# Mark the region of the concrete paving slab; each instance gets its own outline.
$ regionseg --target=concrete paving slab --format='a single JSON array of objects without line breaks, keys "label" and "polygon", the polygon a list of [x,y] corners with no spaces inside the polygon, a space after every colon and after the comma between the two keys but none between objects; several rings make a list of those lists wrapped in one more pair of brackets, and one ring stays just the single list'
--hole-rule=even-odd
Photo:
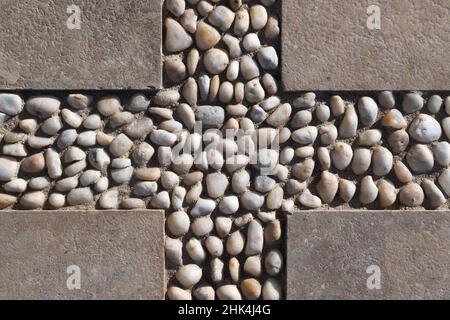
[{"label": "concrete paving slab", "polygon": [[159,88],[161,84],[161,2],[152,0],[133,1],[121,0],[60,0],[56,1],[44,0],[1,0],[0,18],[0,89],[138,89]]},{"label": "concrete paving slab", "polygon": [[323,90],[328,91],[351,90],[448,90],[450,86],[450,56],[445,53],[450,51],[450,2],[446,0],[394,0],[386,1],[350,0],[346,1],[336,0],[299,0],[282,2],[282,79],[285,89],[289,91]]},{"label": "concrete paving slab", "polygon": [[7,211],[0,211],[0,299],[47,299],[66,300],[91,299],[95,300],[112,299],[164,299],[165,286],[164,273],[164,211],[129,211],[41,211],[37,212]]},{"label": "concrete paving slab", "polygon": [[288,218],[287,251],[287,299],[450,299],[450,211],[351,211],[347,212],[329,211],[327,212],[299,212]]}]

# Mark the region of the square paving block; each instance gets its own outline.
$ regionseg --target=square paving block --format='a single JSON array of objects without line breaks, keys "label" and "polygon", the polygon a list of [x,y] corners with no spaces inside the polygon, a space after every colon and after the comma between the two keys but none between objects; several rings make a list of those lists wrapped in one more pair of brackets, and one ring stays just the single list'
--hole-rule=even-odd
[{"label": "square paving block", "polygon": [[133,211],[45,211],[33,212],[11,211],[0,212],[0,299],[100,300],[119,299],[163,299],[165,290],[164,269],[164,213],[160,211]]},{"label": "square paving block", "polygon": [[0,21],[0,89],[138,89],[159,88],[161,84],[161,2],[154,0],[131,1],[127,0],[60,0],[56,1],[44,0],[1,0]]},{"label": "square paving block", "polygon": [[450,83],[450,0],[345,0],[296,0],[282,2],[282,79],[285,89],[291,91],[322,90],[326,91],[353,90],[449,90]]},{"label": "square paving block", "polygon": [[331,299],[450,299],[450,211],[353,211],[347,212],[329,211],[327,212],[299,212],[288,218],[287,251],[287,291],[288,299]]}]

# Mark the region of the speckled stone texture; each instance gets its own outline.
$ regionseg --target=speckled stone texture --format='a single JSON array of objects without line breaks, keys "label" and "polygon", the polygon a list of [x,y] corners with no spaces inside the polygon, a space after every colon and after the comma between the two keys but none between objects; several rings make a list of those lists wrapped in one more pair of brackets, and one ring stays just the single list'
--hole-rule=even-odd
[{"label": "speckled stone texture", "polygon": [[[446,211],[394,211],[335,212],[301,212],[289,217],[287,235],[287,291],[288,299],[450,299],[450,294],[450,248],[450,213]],[[375,273],[367,273],[367,269],[373,265],[379,266],[381,273],[381,290],[367,290],[367,279]]]},{"label": "speckled stone texture", "polygon": [[[162,211],[148,211],[43,211],[39,212],[3,211],[0,215],[0,277],[0,299],[55,299],[60,300],[83,299],[163,299],[165,290],[164,275],[164,250],[162,241],[164,230],[164,215]],[[81,290],[68,290],[66,282],[70,275],[65,272],[70,265],[79,265],[81,273]]]},{"label": "speckled stone texture", "polygon": [[[450,57],[445,53],[450,51],[450,2],[446,0],[395,0],[378,2],[355,0],[344,1],[336,0],[319,1],[315,0],[300,0],[296,1],[283,1],[282,32],[282,78],[285,89],[289,91],[318,90],[394,90],[447,90],[450,85]],[[381,30],[371,30],[367,29],[367,9],[370,5],[378,3],[381,10]]]},{"label": "speckled stone texture", "polygon": [[[153,0],[132,1],[124,0],[82,0],[78,1],[66,0],[53,1],[27,0],[22,1],[2,0],[0,16],[1,39],[0,44],[0,88],[7,89],[141,89],[154,88],[159,89],[161,81],[161,2]],[[67,26],[67,20],[74,14],[66,9],[74,3],[80,7],[81,29],[70,30]]]}]

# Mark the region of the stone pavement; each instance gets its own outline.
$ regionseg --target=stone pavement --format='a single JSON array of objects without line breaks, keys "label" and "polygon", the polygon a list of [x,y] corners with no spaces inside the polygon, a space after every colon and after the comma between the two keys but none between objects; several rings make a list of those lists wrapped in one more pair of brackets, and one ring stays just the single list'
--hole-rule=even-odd
[{"label": "stone pavement", "polygon": [[450,59],[446,53],[450,50],[449,36],[450,32],[450,3],[446,0],[399,0],[381,1],[351,0],[347,1],[333,0],[297,0],[299,1],[283,1],[282,80],[285,90],[292,91],[321,90],[326,91],[364,90],[448,90],[450,86]]},{"label": "stone pavement", "polygon": [[163,299],[165,290],[164,271],[164,248],[161,240],[164,235],[164,215],[162,211],[141,210],[137,211],[59,211],[34,212],[20,211],[5,211],[0,213],[0,299],[54,299],[58,300],[87,299],[99,300],[110,299]]},{"label": "stone pavement", "polygon": [[[303,298],[302,285],[318,297],[344,298],[345,282],[317,294],[315,285],[322,280],[300,274],[301,281],[284,282],[297,256],[311,254],[293,243],[305,235],[289,236],[283,222],[288,214],[316,209],[340,216],[338,210],[349,210],[353,216],[365,210],[376,210],[380,229],[385,222],[382,210],[448,210],[450,194],[450,96],[448,78],[448,56],[440,51],[449,45],[443,40],[448,32],[448,7],[445,2],[394,1],[374,7],[364,2],[324,2],[271,0],[231,1],[164,0],[159,1],[80,1],[77,8],[67,1],[3,1],[2,34],[6,40],[0,52],[0,112],[0,208],[4,210],[109,210],[156,209],[165,211],[165,238],[157,224],[157,234],[142,235],[144,240],[152,240],[158,252],[147,263],[151,266],[137,274],[145,278],[154,263],[158,263],[157,279],[143,288],[119,272],[123,261],[114,260],[104,274],[111,275],[108,285],[127,281],[126,288],[108,293],[104,286],[95,284],[99,277],[88,278],[89,292],[79,291],[89,298],[161,297],[160,246],[164,246],[167,290],[162,293],[169,299],[266,299]],[[392,276],[391,283],[375,296],[430,297],[439,286],[424,276],[415,292],[404,278],[379,264],[381,274]],[[123,251],[133,259],[142,249],[138,234]],[[61,234],[60,252],[72,251],[71,235]],[[434,242],[441,236],[431,219],[429,231]],[[336,236],[336,243],[351,243],[351,233]],[[117,236],[105,218],[105,238]],[[366,292],[358,286],[352,297],[367,298]],[[371,230],[363,229],[377,243],[385,244]],[[447,264],[446,256],[437,254],[436,265]],[[17,284],[9,282],[4,286],[21,289],[28,281]],[[63,279],[59,269],[51,280],[60,284]],[[80,235],[97,244],[99,235]],[[350,268],[345,275],[351,286],[354,273]],[[63,298],[73,298],[57,291],[45,291]],[[322,261],[311,258],[304,270]],[[326,267],[340,261],[338,257],[325,261]],[[138,227],[127,220],[122,229]],[[443,21],[443,26],[432,24],[429,12],[436,21]],[[443,252],[448,244],[444,242],[434,252]],[[428,244],[405,237],[412,244]],[[89,255],[81,262],[97,261]],[[129,267],[142,268],[140,260]],[[17,16],[31,24],[18,23]],[[47,228],[59,230],[56,222]],[[381,29],[376,29],[380,12]],[[324,245],[317,254],[328,252]],[[7,238],[5,248],[13,248]],[[420,50],[401,50],[412,46]],[[46,287],[40,277],[38,286]],[[38,89],[62,89],[43,92]]]},{"label": "stone pavement", "polygon": [[298,212],[288,218],[287,241],[287,299],[434,299],[450,299],[450,211],[368,211],[364,212],[346,211],[335,211],[321,212]]},{"label": "stone pavement", "polygon": [[113,0],[83,0],[79,1],[65,0],[52,1],[30,0],[21,1],[1,0],[0,25],[2,36],[0,43],[0,87],[8,89],[61,89],[159,89],[161,84],[161,6],[159,1],[149,0],[135,1]]}]

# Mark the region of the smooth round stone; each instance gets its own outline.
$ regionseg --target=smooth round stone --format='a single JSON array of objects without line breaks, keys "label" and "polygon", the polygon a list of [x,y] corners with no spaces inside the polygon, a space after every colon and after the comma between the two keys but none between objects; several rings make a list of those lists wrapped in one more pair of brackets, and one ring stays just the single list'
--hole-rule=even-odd
[{"label": "smooth round stone", "polygon": [[269,210],[276,210],[280,208],[282,204],[282,201],[284,197],[284,193],[283,188],[279,187],[281,186],[276,186],[267,196],[266,205]]},{"label": "smooth round stone", "polygon": [[172,105],[177,104],[180,98],[180,94],[178,90],[160,90],[162,91],[158,91],[158,92],[153,99],[153,102],[157,105],[163,107],[171,106]]},{"label": "smooth round stone", "polygon": [[372,161],[373,165],[373,171],[374,175],[378,176],[382,176],[386,175],[390,172],[391,172],[393,165],[393,156],[391,152],[387,149],[383,147],[379,146],[378,146],[373,149],[373,157]]},{"label": "smooth round stone", "polygon": [[252,120],[256,123],[261,123],[265,121],[267,119],[268,115],[264,110],[263,108],[262,108],[258,105],[254,105],[251,110],[250,116]]},{"label": "smooth round stone", "polygon": [[64,195],[62,194],[57,193],[53,193],[49,195],[48,201],[51,206],[56,209],[64,207],[66,203],[66,199]]},{"label": "smooth round stone", "polygon": [[295,108],[302,109],[310,109],[314,107],[316,103],[316,96],[314,93],[310,92],[308,93],[306,93],[300,97],[299,97],[294,100],[293,105]]},{"label": "smooth round stone", "polygon": [[226,76],[229,81],[234,81],[238,78],[240,69],[240,65],[238,61],[235,60],[230,63],[228,67]]},{"label": "smooth round stone", "polygon": [[407,185],[400,189],[399,196],[400,203],[406,206],[411,207],[416,207],[421,206],[424,200],[424,193],[422,189],[419,184],[413,183],[411,183]]},{"label": "smooth round stone", "polygon": [[267,73],[263,75],[261,79],[261,83],[262,83],[264,88],[268,95],[274,95],[276,94],[278,90],[278,86],[276,81],[274,77],[269,73]]},{"label": "smooth round stone", "polygon": [[429,180],[423,180],[421,185],[423,189],[429,204],[432,208],[436,208],[446,203],[447,200],[444,195],[440,190],[435,184],[435,183]]},{"label": "smooth round stone", "polygon": [[312,159],[307,159],[303,161],[295,164],[292,168],[292,173],[295,177],[301,181],[305,181],[311,177],[315,166],[315,161]]},{"label": "smooth round stone", "polygon": [[109,179],[106,177],[102,177],[96,182],[94,186],[94,190],[98,193],[99,193],[103,192],[107,190],[109,186]]},{"label": "smooth round stone", "polygon": [[240,45],[240,40],[234,37],[229,34],[225,34],[222,40],[224,43],[228,48],[229,55],[231,59],[235,59],[239,58],[242,54],[242,51]]},{"label": "smooth round stone", "polygon": [[198,237],[202,237],[207,235],[212,232],[213,228],[214,228],[214,224],[212,220],[209,216],[204,216],[206,217],[201,217],[194,220],[191,225],[191,229],[193,234]]},{"label": "smooth round stone", "polygon": [[246,191],[241,197],[240,199],[241,203],[245,209],[252,211],[255,211],[259,209],[264,205],[264,200],[265,202],[264,196],[261,195],[254,192],[248,191]]},{"label": "smooth round stone", "polygon": [[344,139],[353,137],[356,135],[358,126],[358,118],[357,114],[353,105],[348,105],[342,121],[339,127],[339,137]]},{"label": "smooth round stone", "polygon": [[363,148],[358,148],[356,149],[355,149],[352,163],[351,167],[354,174],[359,175],[361,175],[367,172],[370,167],[372,158],[372,154],[371,150]]},{"label": "smooth round stone", "polygon": [[269,246],[271,246],[281,239],[281,235],[282,233],[280,220],[276,219],[274,219],[268,223],[264,229],[264,235],[265,243]]},{"label": "smooth round stone", "polygon": [[392,206],[395,202],[397,198],[397,191],[395,187],[392,183],[388,181],[383,179],[383,180],[379,181],[377,185],[379,191],[378,196],[379,203],[382,208],[386,208]]},{"label": "smooth round stone", "polygon": [[115,158],[117,159],[113,159],[111,166],[116,169],[122,169],[131,166],[131,160],[127,158]]},{"label": "smooth round stone", "polygon": [[216,6],[208,16],[208,21],[213,25],[220,29],[223,32],[229,30],[235,18],[235,13],[231,10],[225,6],[219,5],[220,6]]},{"label": "smooth round stone", "polygon": [[447,197],[450,197],[450,169],[448,168],[444,170],[443,170],[441,174],[438,179],[439,184],[441,188],[444,192]]},{"label": "smooth round stone", "polygon": [[152,208],[157,209],[168,209],[170,206],[170,197],[168,192],[167,191],[163,191],[158,193],[153,196],[150,203]]},{"label": "smooth round stone", "polygon": [[333,144],[336,140],[338,136],[338,131],[336,127],[335,126],[330,124],[331,125],[327,125],[319,127],[320,140],[321,140],[322,145],[328,145]]},{"label": "smooth round stone", "polygon": [[68,109],[63,109],[61,112],[62,118],[64,119],[65,123],[72,127],[73,128],[77,128],[81,126],[83,120],[82,119],[78,114]]},{"label": "smooth round stone", "polygon": [[185,10],[184,14],[181,16],[180,21],[185,30],[192,34],[196,32],[197,28],[197,21],[198,17],[196,13],[193,9],[187,9],[189,10]]},{"label": "smooth round stone", "polygon": [[254,279],[246,279],[241,282],[240,286],[242,293],[246,299],[251,300],[256,300],[261,296],[262,288],[262,287],[258,280]]},{"label": "smooth round stone", "polygon": [[42,190],[47,188],[50,187],[51,184],[48,178],[46,177],[36,177],[29,180],[28,185],[31,189],[38,190]]},{"label": "smooth round stone", "polygon": [[[183,250],[183,244],[180,240],[167,237],[165,237],[165,255],[166,261],[167,261],[171,264],[176,267],[182,266],[183,264],[182,252]],[[124,205],[123,201],[121,205]]]},{"label": "smooth round stone", "polygon": [[37,121],[34,119],[24,119],[19,122],[19,126],[24,132],[28,133],[32,133],[37,129],[38,125]]},{"label": "smooth round stone", "polygon": [[43,118],[47,118],[54,114],[58,112],[60,107],[60,102],[57,98],[48,96],[37,96],[31,98],[27,100],[25,107],[28,112],[32,115],[42,119]]},{"label": "smooth round stone", "polygon": [[20,205],[24,207],[26,209],[36,209],[41,208],[43,207],[46,200],[46,196],[44,192],[40,191],[35,191],[37,192],[33,192],[27,193],[21,197],[19,201]]},{"label": "smooth round stone", "polygon": [[313,209],[316,209],[322,207],[322,203],[320,198],[312,194],[311,193],[307,188],[298,198],[298,202],[305,207]]},{"label": "smooth round stone", "polygon": [[414,173],[421,174],[431,172],[434,166],[434,159],[432,151],[427,147],[429,146],[423,145],[418,144],[411,147],[406,156],[407,163]]},{"label": "smooth round stone", "polygon": [[195,262],[199,264],[202,264],[206,258],[206,253],[202,245],[201,241],[195,238],[191,238],[191,239],[187,241],[185,247],[186,251],[191,259]]},{"label": "smooth round stone", "polygon": [[276,108],[274,112],[270,115],[266,121],[266,123],[274,127],[281,127],[285,126],[288,121],[292,111],[291,105],[287,103],[283,104],[282,104]]},{"label": "smooth round stone", "polygon": [[242,7],[236,12],[234,27],[233,31],[236,35],[241,36],[242,36],[248,31],[250,23],[250,16],[248,10]]},{"label": "smooth round stone", "polygon": [[423,108],[424,104],[424,99],[419,94],[415,93],[408,93],[403,97],[402,106],[403,111],[405,114],[409,114],[414,113],[419,111]]},{"label": "smooth round stone", "polygon": [[297,130],[293,132],[291,137],[293,141],[302,145],[306,145],[313,144],[317,138],[318,132],[317,128],[312,126],[307,127],[303,128]]},{"label": "smooth round stone", "polygon": [[239,260],[235,257],[233,257],[229,260],[228,265],[229,271],[231,280],[235,283],[238,283],[240,279],[240,264]]},{"label": "smooth round stone", "polygon": [[270,40],[274,40],[278,38],[280,34],[280,29],[279,22],[275,17],[271,16],[269,18],[265,28],[264,33],[265,38]]},{"label": "smooth round stone", "polygon": [[441,109],[443,105],[443,99],[438,95],[434,95],[430,97],[427,103],[427,108],[429,112],[433,114],[437,114]]},{"label": "smooth round stone", "polygon": [[439,142],[432,146],[433,153],[435,159],[441,166],[446,167],[450,165],[450,145],[448,142],[444,141],[445,142]]},{"label": "smooth round stone", "polygon": [[245,55],[241,57],[240,62],[240,66],[239,64],[241,74],[245,80],[250,80],[255,78],[259,76],[260,72],[258,66],[254,60],[249,56]]},{"label": "smooth round stone", "polygon": [[229,197],[224,197],[219,204],[219,209],[221,213],[229,215],[233,214],[237,212],[239,208],[239,199],[235,196],[227,196]]},{"label": "smooth round stone", "polygon": [[137,196],[143,197],[147,197],[153,195],[154,195],[158,188],[157,183],[153,181],[142,181],[135,183],[133,186],[133,193]]},{"label": "smooth round stone", "polygon": [[219,287],[216,292],[217,296],[220,300],[230,300],[228,301],[237,300],[242,300],[242,297],[240,292],[236,285],[226,285]]},{"label": "smooth round stone", "polygon": [[216,208],[216,204],[213,200],[209,199],[199,199],[191,210],[190,212],[191,216],[195,217],[204,216],[210,214]]},{"label": "smooth round stone", "polygon": [[277,276],[281,271],[283,267],[283,257],[280,251],[278,250],[271,250],[266,254],[265,259],[265,269],[268,274],[272,276]]},{"label": "smooth round stone", "polygon": [[100,99],[97,103],[96,107],[99,113],[105,117],[109,117],[121,111],[122,110],[122,106],[119,97],[115,96],[105,96]]},{"label": "smooth round stone", "polygon": [[295,151],[293,148],[289,147],[284,147],[280,153],[280,157],[279,160],[281,164],[285,165],[289,164],[293,160],[295,155]]},{"label": "smooth round stone", "polygon": [[[102,171],[106,170],[106,168],[110,165],[111,161],[111,160],[108,154],[104,149],[100,148],[89,149],[88,160],[90,164],[90,165],[99,170]],[[80,158],[84,159],[86,157],[84,156]],[[78,159],[76,160],[80,160],[82,159]]]},{"label": "smooth round stone", "polygon": [[317,151],[317,156],[321,166],[323,170],[329,170],[331,167],[331,158],[330,153],[328,149],[324,147],[320,147]]},{"label": "smooth round stone", "polygon": [[360,202],[365,205],[369,205],[375,201],[378,195],[378,189],[371,176],[365,176],[361,181],[359,197]]},{"label": "smooth round stone", "polygon": [[67,203],[71,206],[85,205],[90,203],[94,201],[93,193],[92,192],[90,188],[77,188],[79,189],[74,189],[69,192],[67,196]]},{"label": "smooth round stone", "polygon": [[423,143],[430,143],[439,140],[442,134],[442,130],[440,125],[438,121],[437,121],[432,117],[428,115],[424,114],[419,114],[412,122],[410,126],[408,131],[411,137],[417,141]]},{"label": "smooth round stone", "polygon": [[162,173],[160,182],[164,189],[170,191],[172,190],[179,184],[180,180],[179,176],[176,173],[168,171],[166,171]]},{"label": "smooth round stone", "polygon": [[217,237],[213,236],[210,236],[206,239],[205,244],[206,248],[210,254],[214,257],[218,257],[222,256],[224,248],[223,247],[223,243],[221,239]]},{"label": "smooth round stone", "polygon": [[335,117],[339,117],[343,115],[345,111],[345,101],[339,96],[335,95],[330,98],[330,104],[331,110],[333,114]]},{"label": "smooth round stone", "polygon": [[144,138],[152,131],[153,127],[153,122],[151,119],[147,118],[142,118],[134,121],[127,125],[124,130],[125,134],[131,138],[137,139]]},{"label": "smooth round stone", "polygon": [[183,0],[166,0],[165,3],[166,8],[175,16],[178,17],[182,15],[184,13],[185,9],[185,1]]},{"label": "smooth round stone", "polygon": [[376,129],[372,129],[362,132],[359,136],[359,144],[362,146],[373,146],[377,144],[381,141],[382,136],[382,132],[380,130]]},{"label": "smooth round stone", "polygon": [[352,160],[353,156],[353,151],[350,145],[340,142],[335,145],[335,146],[332,152],[331,153],[331,157],[333,161],[334,166],[339,170],[345,170],[350,164]]},{"label": "smooth round stone", "polygon": [[178,83],[185,79],[186,75],[186,66],[180,58],[176,56],[177,57],[167,57],[164,62],[164,67],[165,73],[169,80],[173,82]]},{"label": "smooth round stone", "polygon": [[45,159],[43,154],[39,153],[26,158],[22,161],[21,166],[20,165],[21,170],[27,173],[38,173],[42,171],[45,167]]},{"label": "smooth round stone", "polygon": [[29,154],[28,153],[25,147],[22,143],[17,143],[15,144],[3,145],[2,151],[3,149],[3,155],[17,157],[25,157]]},{"label": "smooth round stone", "polygon": [[333,174],[327,171],[323,171],[321,175],[321,179],[317,185],[316,189],[323,203],[330,204],[332,203],[338,191],[339,184],[338,183],[338,178]]},{"label": "smooth round stone", "polygon": [[395,109],[391,110],[383,117],[381,122],[382,126],[392,129],[402,129],[406,128],[408,124],[407,124],[406,120],[403,115],[399,110]]},{"label": "smooth round stone", "polygon": [[244,88],[245,94],[245,99],[250,103],[258,103],[262,101],[265,97],[265,92],[259,80],[260,79],[253,79],[245,84],[245,90]]},{"label": "smooth round stone", "polygon": [[78,134],[76,130],[74,129],[67,129],[69,130],[64,130],[59,136],[57,141],[57,145],[61,150],[66,148],[74,144],[78,136]]},{"label": "smooth round stone", "polygon": [[135,116],[130,112],[127,111],[123,112],[118,112],[111,116],[109,123],[110,126],[114,129],[115,129],[128,124],[132,122],[135,118]]},{"label": "smooth round stone", "polygon": [[399,181],[406,184],[407,183],[411,182],[413,179],[413,175],[404,163],[400,161],[397,161],[394,166],[394,171],[395,175]]},{"label": "smooth round stone", "polygon": [[83,127],[90,130],[95,130],[101,128],[103,124],[101,118],[98,114],[93,114],[89,116],[83,121]]},{"label": "smooth round stone", "polygon": [[88,163],[84,160],[83,160],[76,162],[66,167],[65,166],[64,173],[67,177],[73,176],[79,173],[86,168],[87,164]]},{"label": "smooth round stone", "polygon": [[327,105],[323,104],[321,104],[316,108],[315,112],[316,118],[321,122],[325,122],[329,120],[331,114],[330,109]]},{"label": "smooth round stone", "polygon": [[4,209],[16,203],[17,199],[17,197],[2,193],[0,193],[0,209]]},{"label": "smooth round stone", "polygon": [[190,47],[194,43],[191,37],[178,22],[171,18],[166,18],[164,24],[166,32],[164,44],[166,50],[170,53],[174,53],[182,51]]},{"label": "smooth round stone", "polygon": [[1,93],[0,96],[0,112],[6,114],[10,116],[14,116],[19,114],[22,111],[25,104],[21,97],[18,95],[5,93]]},{"label": "smooth round stone", "polygon": [[203,60],[204,65],[206,69],[209,73],[214,75],[222,73],[228,67],[229,61],[228,55],[222,50],[213,48],[213,49],[208,50],[204,55]]},{"label": "smooth round stone", "polygon": [[99,199],[99,206],[103,209],[117,209],[119,206],[119,191],[117,190],[110,190],[101,195]]},{"label": "smooth round stone", "polygon": [[396,104],[394,96],[392,92],[390,91],[383,91],[379,93],[378,97],[378,101],[381,108],[386,109],[390,109],[394,108],[395,104]]},{"label": "smooth round stone", "polygon": [[244,49],[248,52],[252,52],[258,50],[261,46],[261,44],[257,34],[255,33],[249,33],[243,38],[243,42],[242,42]]},{"label": "smooth round stone", "polygon": [[133,141],[128,138],[125,134],[119,134],[113,141],[110,145],[109,148],[110,153],[114,156],[118,157],[122,156],[128,152],[129,151],[130,151],[133,146]]},{"label": "smooth round stone", "polygon": [[257,255],[257,254],[261,254],[263,249],[264,243],[264,239],[263,228],[260,222],[256,220],[252,220],[249,224],[247,232],[247,238],[245,250],[245,254],[248,256]]},{"label": "smooth round stone", "polygon": [[257,55],[258,61],[263,70],[273,70],[277,69],[279,64],[279,60],[278,55],[274,47],[268,46],[270,47],[264,47],[259,49]]},{"label": "smooth round stone", "polygon": [[267,11],[264,6],[260,5],[255,5],[251,7],[250,6],[249,14],[250,12],[250,17],[251,25],[254,30],[260,30],[264,28],[267,23],[268,19],[268,15]]},{"label": "smooth round stone", "polygon": [[187,301],[192,300],[192,296],[190,291],[181,289],[181,288],[173,286],[172,286],[168,288],[167,293],[168,298],[171,300],[178,301],[176,300],[183,301]]},{"label": "smooth round stone", "polygon": [[145,94],[140,93],[136,93],[130,98],[125,107],[126,110],[133,113],[138,112],[146,111],[150,105],[150,99],[147,98]]},{"label": "smooth round stone", "polygon": [[82,94],[70,94],[67,98],[67,102],[71,108],[78,110],[82,110],[88,108],[94,100],[92,96],[90,96]]},{"label": "smooth round stone", "polygon": [[450,138],[450,117],[448,117],[442,120],[442,128],[443,128],[446,135],[449,140]]},{"label": "smooth round stone", "polygon": [[263,299],[269,301],[281,300],[282,298],[282,289],[280,284],[277,280],[273,278],[268,278],[264,284],[262,292]]},{"label": "smooth round stone", "polygon": [[340,179],[339,184],[339,195],[342,200],[347,203],[349,203],[353,198],[356,192],[356,184],[351,181],[343,179]]},{"label": "smooth round stone", "polygon": [[3,187],[4,191],[14,193],[20,193],[24,192],[27,188],[28,183],[26,180],[19,178],[17,179],[15,179],[3,185]]},{"label": "smooth round stone", "polygon": [[232,227],[232,221],[230,218],[221,216],[215,219],[215,228],[218,235],[222,238],[226,237],[230,232]]},{"label": "smooth round stone", "polygon": [[376,122],[378,114],[378,107],[376,103],[372,98],[368,97],[363,97],[358,101],[358,106],[359,118],[362,124],[369,127],[373,125]]},{"label": "smooth round stone", "polygon": [[196,288],[193,293],[196,300],[204,301],[215,300],[215,292],[213,287],[209,286],[204,286],[202,287]]},{"label": "smooth round stone", "polygon": [[238,230],[231,234],[228,238],[226,243],[226,247],[227,253],[231,256],[237,256],[243,251],[245,242],[245,238],[243,234]]},{"label": "smooth round stone", "polygon": [[248,188],[250,185],[250,176],[248,172],[244,170],[235,173],[232,178],[231,184],[232,186],[233,192],[237,194],[241,194],[245,192]]},{"label": "smooth round stone", "polygon": [[400,153],[404,151],[405,151],[409,144],[410,140],[408,133],[404,130],[397,130],[389,135],[388,139],[388,143],[390,147],[390,150],[395,153]]},{"label": "smooth round stone", "polygon": [[172,213],[167,217],[166,222],[167,227],[170,232],[176,237],[180,237],[186,234],[189,230],[190,224],[190,220],[188,215],[183,211],[177,211]]},{"label": "smooth round stone", "polygon": [[175,276],[177,280],[182,286],[186,288],[190,288],[197,284],[200,280],[202,276],[202,269],[198,266],[194,264],[190,264],[180,267],[177,272]]},{"label": "smooth round stone", "polygon": [[76,188],[78,185],[78,177],[67,177],[69,178],[65,178],[56,182],[55,187],[58,192],[62,192],[64,193]]},{"label": "smooth round stone", "polygon": [[101,172],[96,170],[86,170],[80,177],[80,182],[82,186],[88,186],[93,184],[97,182],[101,177]]}]

